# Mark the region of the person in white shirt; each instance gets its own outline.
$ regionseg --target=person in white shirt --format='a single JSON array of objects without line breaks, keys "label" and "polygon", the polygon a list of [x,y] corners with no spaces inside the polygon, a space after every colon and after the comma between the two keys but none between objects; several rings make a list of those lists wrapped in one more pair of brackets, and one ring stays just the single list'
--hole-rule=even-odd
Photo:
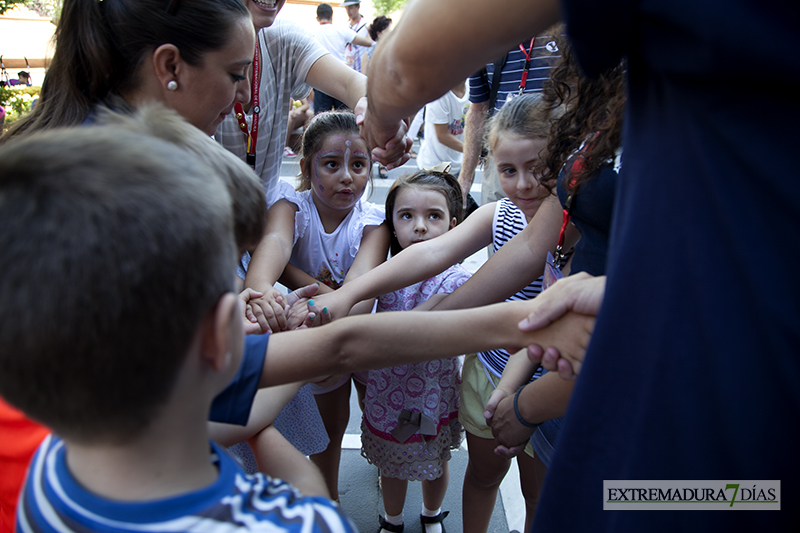
[{"label": "person in white shirt", "polygon": [[[360,0],[346,0],[338,6],[345,7],[349,20],[349,28],[356,32],[359,36],[366,37],[372,37],[369,33],[369,24],[360,13]],[[363,47],[353,43],[346,45],[344,54],[345,62],[350,68],[362,73],[367,74],[365,66],[362,59],[368,48]],[[376,39],[372,38],[373,42]]]},{"label": "person in white shirt", "polygon": [[457,177],[461,167],[463,155],[464,121],[469,105],[468,93],[465,82],[463,81],[439,99],[427,104],[425,113],[424,138],[418,158],[419,168],[431,168],[442,162],[451,162],[450,173]]},{"label": "person in white shirt", "polygon": [[[319,25],[314,35],[317,41],[335,57],[345,63],[345,48],[353,44],[370,47],[373,41],[367,36],[358,35],[351,27],[336,26],[332,25],[333,10],[330,4],[322,3],[317,7],[317,21]],[[316,114],[334,109],[341,109],[347,107],[343,102],[321,91],[315,91],[315,102],[314,109]]]}]

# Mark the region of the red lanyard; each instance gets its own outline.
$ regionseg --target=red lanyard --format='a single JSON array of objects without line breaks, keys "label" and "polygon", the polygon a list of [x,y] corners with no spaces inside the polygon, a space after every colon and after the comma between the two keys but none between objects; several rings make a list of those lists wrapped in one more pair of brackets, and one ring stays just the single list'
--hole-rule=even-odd
[{"label": "red lanyard", "polygon": [[[566,257],[563,250],[566,229],[571,219],[571,213],[573,206],[576,190],[567,196],[563,211],[563,220],[555,255],[555,263],[560,269],[566,262]],[[575,174],[581,172],[585,167],[584,153],[593,149],[600,133],[599,129],[590,143],[585,143],[570,166],[570,174],[573,176],[568,184],[571,189],[575,184]]]},{"label": "red lanyard", "polygon": [[246,137],[246,162],[253,168],[255,168],[257,138],[258,134],[258,124],[260,109],[259,103],[260,101],[259,94],[260,76],[261,75],[260,62],[261,57],[259,44],[257,39],[254,53],[252,83],[252,98],[253,110],[252,125],[249,132],[242,104],[238,102],[234,104],[235,115],[240,128]]},{"label": "red lanyard", "polygon": [[566,257],[563,250],[563,246],[565,239],[565,233],[568,225],[571,219],[571,213],[573,201],[573,194],[570,194],[567,198],[563,212],[563,220],[555,252],[554,263],[558,268],[562,268],[566,262]]},{"label": "red lanyard", "polygon": [[518,95],[523,95],[526,85],[531,61],[531,57],[533,48],[534,47],[535,37],[530,40],[529,48],[526,53],[526,51],[522,43],[518,46],[525,56],[526,59],[520,83]]}]

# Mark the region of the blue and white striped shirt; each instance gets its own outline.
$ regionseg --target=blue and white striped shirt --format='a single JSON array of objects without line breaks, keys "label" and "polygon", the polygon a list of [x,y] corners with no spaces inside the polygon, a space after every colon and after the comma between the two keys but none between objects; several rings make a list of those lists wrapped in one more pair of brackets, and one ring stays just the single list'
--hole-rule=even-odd
[{"label": "blue and white striped shirt", "polygon": [[[560,56],[560,51],[556,44],[556,38],[552,36],[536,36],[531,54],[531,63],[524,93],[542,92],[544,82],[548,79],[551,68]],[[495,104],[495,111],[499,110],[506,101],[510,93],[515,96],[518,92],[525,63],[525,55],[518,46],[509,51],[506,62],[501,71],[500,83]],[[483,69],[469,78],[469,101],[475,103],[490,101],[490,92],[494,75],[494,64],[490,63]],[[527,52],[530,44],[529,40],[522,43]]]},{"label": "blue and white striped shirt", "polygon": [[[527,225],[524,213],[507,198],[503,198],[497,202],[493,221],[493,246],[496,251],[524,229]],[[478,357],[485,367],[497,377],[501,377],[510,355],[506,350],[499,349],[477,353]],[[505,301],[529,300],[537,296],[542,290],[543,277],[540,277]],[[539,377],[541,366],[534,378]]]},{"label": "blue and white striped shirt", "polygon": [[349,533],[357,530],[334,502],[323,497],[303,497],[290,483],[261,474],[247,475],[217,444],[211,443],[211,456],[220,469],[217,480],[209,486],[193,492],[174,497],[140,502],[123,502],[104,499],[84,489],[69,472],[66,463],[66,449],[63,441],[52,435],[44,440],[33,460],[18,506],[17,515],[17,531],[22,533],[41,532],[85,533],[90,531],[108,533],[178,532],[219,533],[254,531],[267,532]]}]

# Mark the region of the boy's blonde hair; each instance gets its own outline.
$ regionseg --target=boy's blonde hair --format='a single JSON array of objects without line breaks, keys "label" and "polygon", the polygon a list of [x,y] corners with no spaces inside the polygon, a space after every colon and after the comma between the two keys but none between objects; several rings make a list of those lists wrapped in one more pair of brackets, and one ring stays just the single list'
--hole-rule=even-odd
[{"label": "boy's blonde hair", "polygon": [[120,442],[137,436],[167,399],[202,318],[214,308],[222,295],[233,290],[235,259],[231,199],[226,186],[188,151],[163,140],[112,125],[57,129],[10,142],[0,148],[0,318],[0,393],[7,401],[66,438],[85,443]]}]

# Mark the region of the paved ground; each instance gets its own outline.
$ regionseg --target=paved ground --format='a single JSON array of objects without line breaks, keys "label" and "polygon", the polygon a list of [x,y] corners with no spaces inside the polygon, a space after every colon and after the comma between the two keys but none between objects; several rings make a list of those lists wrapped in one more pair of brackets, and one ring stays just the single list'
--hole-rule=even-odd
[{"label": "paved ground", "polygon": [[[342,507],[354,521],[361,532],[378,531],[377,515],[383,512],[382,501],[378,484],[378,469],[367,462],[360,454],[360,427],[361,415],[354,390],[351,395],[351,414],[343,445],[339,488]],[[489,533],[507,533],[511,530],[523,531],[524,525],[524,504],[519,487],[518,474],[514,463],[502,486],[492,517]],[[442,508],[451,512],[444,524],[451,533],[462,532],[461,499],[461,487],[468,460],[466,445],[453,453],[450,463],[450,485]],[[395,178],[417,170],[416,160],[412,159],[405,166],[389,171],[389,179],[380,179],[377,175],[377,165],[373,169],[373,184],[366,194],[371,202],[383,204],[388,190]],[[423,531],[418,519],[422,503],[420,483],[410,483],[404,511],[406,533],[419,533]],[[281,170],[281,178],[292,183],[299,172],[298,157],[285,158]],[[481,267],[487,256],[485,250],[481,250],[463,262],[465,268],[473,272]],[[480,201],[480,173],[478,172],[472,188],[472,196]],[[419,152],[418,141],[413,149]]]}]

